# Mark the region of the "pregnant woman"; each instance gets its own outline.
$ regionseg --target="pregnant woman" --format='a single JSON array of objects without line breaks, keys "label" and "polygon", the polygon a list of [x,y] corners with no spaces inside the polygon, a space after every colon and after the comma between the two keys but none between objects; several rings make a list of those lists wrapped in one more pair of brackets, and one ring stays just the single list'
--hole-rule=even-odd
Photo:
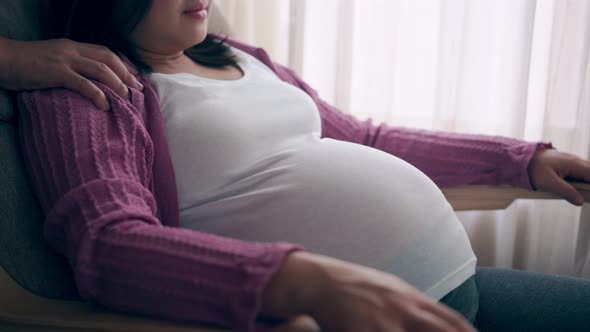
[{"label": "pregnant woman", "polygon": [[[459,331],[473,331],[470,321],[483,331],[542,330],[578,331],[590,328],[590,281],[495,269],[475,270],[476,259],[464,230],[435,183],[422,170],[441,185],[462,183],[507,184],[551,190],[575,201],[577,196],[561,179],[567,175],[590,181],[590,163],[551,149],[549,144],[534,144],[505,138],[434,133],[372,125],[342,114],[319,99],[316,93],[286,68],[273,64],[264,51],[206,34],[210,2],[200,0],[54,1],[62,36],[78,41],[104,45],[126,58],[139,72],[144,91],[129,87],[128,99],[99,84],[110,103],[111,110],[103,113],[86,98],[63,88],[19,94],[20,119],[23,153],[46,218],[44,231],[50,244],[69,258],[81,296],[111,308],[171,319],[228,326],[241,331],[259,330],[275,321],[294,320],[281,326],[286,331]],[[422,172],[394,154],[420,167]]]}]

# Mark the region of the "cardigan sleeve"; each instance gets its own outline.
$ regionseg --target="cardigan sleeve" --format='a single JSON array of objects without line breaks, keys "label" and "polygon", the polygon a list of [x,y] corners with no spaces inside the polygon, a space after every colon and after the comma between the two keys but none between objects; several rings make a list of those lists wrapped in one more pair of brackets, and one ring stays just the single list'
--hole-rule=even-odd
[{"label": "cardigan sleeve", "polygon": [[507,185],[529,189],[533,189],[528,172],[528,166],[536,151],[553,148],[551,143],[530,142],[499,136],[462,134],[397,127],[386,124],[373,124],[371,120],[362,121],[351,115],[343,112],[321,99],[316,91],[307,84],[290,69],[272,62],[262,49],[257,49],[259,58],[270,66],[281,79],[298,87],[310,95],[318,107],[322,121],[322,137],[331,138],[365,145],[384,151],[408,162],[419,169],[428,176],[440,187],[448,187],[464,185]]},{"label": "cardigan sleeve", "polygon": [[50,245],[69,259],[81,297],[110,308],[168,319],[233,327],[241,331],[253,331],[260,310],[262,292],[287,255],[300,247],[285,243],[260,243],[246,242],[164,225],[158,218],[158,206],[151,190],[153,154],[152,142],[145,128],[141,112],[132,105],[118,100],[109,91],[113,112],[104,112],[96,109],[91,102],[71,91],[59,89],[22,93],[18,96],[21,148],[32,182],[45,214],[44,233]]}]

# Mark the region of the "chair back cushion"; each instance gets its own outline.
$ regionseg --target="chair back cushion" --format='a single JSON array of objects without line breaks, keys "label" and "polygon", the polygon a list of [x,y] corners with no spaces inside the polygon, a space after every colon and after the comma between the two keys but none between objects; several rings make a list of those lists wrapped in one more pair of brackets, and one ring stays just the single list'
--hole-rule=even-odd
[{"label": "chair back cushion", "polygon": [[[9,92],[0,89],[0,265],[19,284],[35,294],[51,298],[70,299],[78,298],[71,270],[66,260],[51,249],[44,240],[42,232],[42,216],[29,184],[18,146],[14,104],[12,96]],[[41,32],[38,16],[39,2],[35,0],[1,0],[0,5],[0,35],[13,39],[24,40],[38,39]]]},{"label": "chair back cushion", "polygon": [[[42,216],[28,181],[22,159],[19,153],[15,109],[11,93],[0,89],[0,258],[0,264],[17,283],[37,295],[53,298],[68,299],[79,299],[71,270],[66,260],[51,249],[44,240],[42,230]],[[0,35],[11,39],[22,40],[34,40],[50,34],[42,29],[49,29],[48,6],[47,0],[0,0]],[[231,31],[218,8],[213,8],[210,23],[211,31],[221,35],[231,35]]]}]

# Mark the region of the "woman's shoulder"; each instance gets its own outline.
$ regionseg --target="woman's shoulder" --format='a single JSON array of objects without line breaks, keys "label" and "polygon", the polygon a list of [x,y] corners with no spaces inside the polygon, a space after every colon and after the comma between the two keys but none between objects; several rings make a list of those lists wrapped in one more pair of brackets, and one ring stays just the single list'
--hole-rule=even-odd
[{"label": "woman's shoulder", "polygon": [[[74,109],[78,112],[98,112],[107,113],[94,104],[91,99],[73,90],[66,88],[60,87],[58,88],[52,88],[35,90],[31,90],[19,92],[16,96],[17,103],[20,111],[30,111],[34,110],[51,111],[64,111],[68,109]],[[110,106],[110,110],[116,108],[124,111],[130,109],[133,93],[137,94],[139,91],[135,92],[129,91],[129,97],[126,99],[120,96],[107,86],[97,81],[91,81],[105,95]]]},{"label": "woman's shoulder", "polygon": [[130,98],[138,101],[133,105],[131,101],[120,96],[102,83],[94,82],[106,96],[110,106],[109,110],[105,111],[96,106],[90,99],[72,90],[61,88],[55,88],[39,90],[25,91],[18,94],[16,99],[21,128],[26,132],[37,122],[42,122],[44,128],[60,128],[60,133],[64,134],[64,128],[70,128],[65,131],[72,131],[74,135],[79,136],[98,128],[106,132],[120,132],[120,135],[103,138],[109,140],[133,134],[137,137],[133,140],[138,142],[138,138],[145,144],[151,144],[152,138],[148,126],[149,121],[145,107],[144,95],[140,91],[130,92]]},{"label": "woman's shoulder", "polygon": [[241,49],[236,47],[230,46],[231,50],[236,57],[238,63],[244,71],[252,70],[272,76],[274,78],[279,78],[274,71],[256,57],[249,53]]},{"label": "woman's shoulder", "polygon": [[22,91],[17,94],[16,97],[20,111],[28,111],[50,109],[54,109],[64,102],[73,105],[70,107],[81,107],[91,109],[99,109],[93,105],[91,100],[72,90],[61,88],[53,88]]}]

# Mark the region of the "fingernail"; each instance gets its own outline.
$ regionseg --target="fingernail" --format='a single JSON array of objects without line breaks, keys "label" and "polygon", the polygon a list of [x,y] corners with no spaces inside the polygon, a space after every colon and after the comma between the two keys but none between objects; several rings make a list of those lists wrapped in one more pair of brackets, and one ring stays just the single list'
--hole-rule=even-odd
[{"label": "fingernail", "polygon": [[579,197],[576,199],[576,203],[579,205],[583,205],[585,202],[584,198],[583,197]]},{"label": "fingernail", "polygon": [[139,90],[143,90],[144,86],[135,78],[134,77],[134,82],[135,88],[137,88]]},{"label": "fingernail", "polygon": [[109,103],[104,94],[102,94],[102,97],[100,103],[100,107],[103,111],[107,111],[111,108],[110,107]]}]

